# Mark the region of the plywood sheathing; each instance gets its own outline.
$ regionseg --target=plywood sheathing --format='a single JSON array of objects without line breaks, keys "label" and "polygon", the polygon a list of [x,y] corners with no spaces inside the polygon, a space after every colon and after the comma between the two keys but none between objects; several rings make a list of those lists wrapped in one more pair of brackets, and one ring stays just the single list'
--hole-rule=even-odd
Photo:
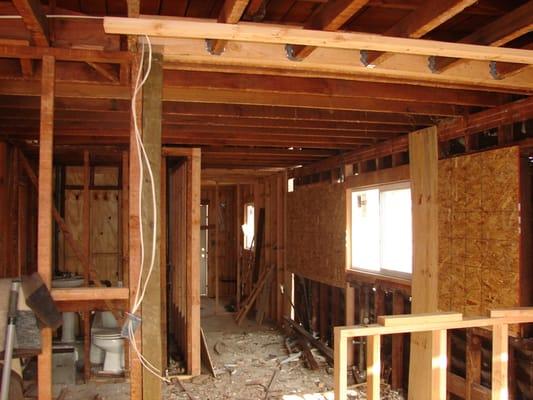
[{"label": "plywood sheathing", "polygon": [[287,194],[287,269],[294,273],[307,278],[341,288],[345,287],[346,222],[345,191],[344,186],[340,184],[323,184],[304,187],[299,187],[293,192]]},{"label": "plywood sheathing", "polygon": [[520,306],[519,274],[520,268],[520,231],[519,198],[520,194],[519,155],[519,147],[511,147],[439,161],[439,309],[458,311],[468,316],[483,315],[491,308]]}]

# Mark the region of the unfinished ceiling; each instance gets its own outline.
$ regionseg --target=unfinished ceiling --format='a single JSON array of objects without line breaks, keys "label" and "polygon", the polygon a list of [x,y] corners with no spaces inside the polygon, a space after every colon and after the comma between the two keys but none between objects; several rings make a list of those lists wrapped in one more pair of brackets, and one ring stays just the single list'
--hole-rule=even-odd
[{"label": "unfinished ceiling", "polygon": [[[271,44],[252,46],[248,43],[213,40],[207,44],[213,54],[209,53],[203,40],[188,39],[162,43],[156,39],[164,56],[163,119],[163,142],[167,144],[202,146],[204,167],[221,168],[295,167],[350,151],[368,148],[375,144],[448,119],[472,114],[528,96],[533,92],[533,72],[530,65],[431,57],[413,55],[401,55],[374,51],[354,52],[299,45],[288,47],[292,60],[286,57],[284,46]],[[528,49],[533,46],[533,1],[458,0],[408,1],[367,0],[313,1],[252,0],[248,1],[198,0],[183,1],[69,0],[43,1],[39,8],[27,0],[13,0],[0,3],[0,135],[16,141],[37,139],[39,130],[40,61],[38,55],[49,52],[50,48],[75,49],[72,53],[57,58],[55,129],[56,144],[128,144],[130,132],[131,59],[126,35],[105,34],[102,18],[71,18],[83,16],[137,16],[141,14],[210,19],[234,24],[241,20],[272,24],[284,24],[325,31],[342,30],[383,34],[392,36]],[[406,65],[410,75],[400,69]]]}]

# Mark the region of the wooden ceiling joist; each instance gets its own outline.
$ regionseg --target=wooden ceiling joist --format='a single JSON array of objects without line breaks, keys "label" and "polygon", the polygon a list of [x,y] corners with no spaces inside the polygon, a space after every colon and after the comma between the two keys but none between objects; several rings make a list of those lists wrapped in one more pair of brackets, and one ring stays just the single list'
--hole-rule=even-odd
[{"label": "wooden ceiling joist", "polygon": [[[225,23],[234,24],[239,22],[247,6],[248,6],[249,0],[225,0],[222,8],[218,17],[218,22]],[[218,55],[223,52],[226,45],[227,41],[221,40],[210,40],[208,44],[210,48],[210,53]]]},{"label": "wooden ceiling joist", "polygon": [[359,98],[368,98],[444,104],[452,104],[470,106],[492,107],[505,103],[509,96],[484,92],[441,88],[429,91],[421,86],[402,84],[392,84],[376,82],[358,81],[349,81],[337,79],[288,77],[280,76],[272,76],[267,79],[261,75],[245,75],[210,72],[175,71],[167,70],[164,77],[164,85],[171,87],[190,87],[220,89],[235,89],[252,92],[268,92],[283,93],[289,95],[312,95],[339,96]]},{"label": "wooden ceiling joist", "polygon": [[[521,100],[492,109],[484,111],[438,124],[439,141],[444,141],[464,136],[470,133],[474,133],[533,118],[533,97]],[[377,144],[371,147],[363,148],[325,159],[309,165],[297,170],[292,171],[292,176],[303,176],[334,168],[339,167],[343,164],[354,163],[372,159],[376,159],[397,153],[408,151],[408,140],[407,136],[403,135]]]},{"label": "wooden ceiling joist", "polygon": [[373,50],[398,53],[430,56],[438,54],[448,57],[487,61],[497,61],[527,64],[533,64],[533,56],[531,52],[518,49],[502,48],[492,49],[485,46],[417,39],[390,37],[364,33],[338,32],[329,32],[286,27],[272,26],[265,24],[223,24],[210,21],[198,20],[192,21],[185,18],[138,18],[104,17],[104,28],[107,33],[139,35],[147,35],[157,37],[200,39],[210,38],[236,41],[281,44],[293,44],[320,47],[357,50]]},{"label": "wooden ceiling joist", "polygon": [[[330,1],[326,3],[313,14],[309,20],[304,26],[305,29],[321,30],[328,31],[335,31],[339,29],[351,18],[367,4],[370,0],[340,0],[336,1]],[[314,51],[315,47],[311,46],[291,46],[288,49],[290,57],[298,60],[302,60]]]},{"label": "wooden ceiling joist", "polygon": [[35,45],[45,47],[49,47],[49,35],[48,22],[41,6],[41,2],[38,0],[12,0],[13,4],[22,18],[25,25],[31,34],[32,39]]},{"label": "wooden ceiling joist", "polygon": [[[491,66],[491,74],[497,79],[505,79],[513,76],[531,67],[530,65],[517,64],[503,63],[493,63]],[[533,43],[529,43],[529,44],[521,48],[529,50],[533,50]]]},{"label": "wooden ceiling joist", "polygon": [[[533,0],[531,0],[500,18],[482,27],[471,34],[459,40],[459,44],[471,44],[497,47],[502,46],[523,35],[533,30]],[[455,58],[443,57],[436,57],[431,64],[434,72],[440,72],[444,71],[460,61]]]},{"label": "wooden ceiling joist", "polygon": [[[390,36],[412,38],[421,38],[426,34],[463,11],[466,8],[477,2],[477,0],[431,0],[423,3],[415,10],[402,19],[400,22],[389,29],[383,35]],[[383,59],[384,53],[369,51],[364,54],[363,58],[366,65],[375,65],[380,63]]]},{"label": "wooden ceiling joist", "polygon": [[107,63],[116,63],[114,64],[129,63],[132,59],[131,53],[120,51],[109,51],[85,49],[81,49],[49,47],[36,47],[14,46],[0,45],[0,58],[15,58],[40,59],[44,56],[53,56],[59,61],[77,61],[84,62]]},{"label": "wooden ceiling joist", "polygon": [[294,107],[329,109],[377,112],[384,112],[403,113],[419,115],[448,116],[464,115],[468,111],[465,107],[446,104],[437,104],[365,98],[354,98],[337,96],[329,97],[320,95],[288,96],[282,93],[272,93],[264,92],[258,93],[227,89],[213,89],[178,87],[165,87],[163,91],[163,101],[182,101],[203,103],[242,104],[254,105]]},{"label": "wooden ceiling joist", "polygon": [[352,122],[363,123],[372,123],[402,125],[413,127],[421,125],[425,126],[435,124],[436,118],[429,116],[407,114],[354,111],[323,109],[311,109],[291,107],[243,105],[231,104],[203,103],[187,103],[177,102],[163,102],[163,110],[164,114],[174,114],[180,116],[205,116],[232,117],[240,119],[260,119],[306,121]]}]

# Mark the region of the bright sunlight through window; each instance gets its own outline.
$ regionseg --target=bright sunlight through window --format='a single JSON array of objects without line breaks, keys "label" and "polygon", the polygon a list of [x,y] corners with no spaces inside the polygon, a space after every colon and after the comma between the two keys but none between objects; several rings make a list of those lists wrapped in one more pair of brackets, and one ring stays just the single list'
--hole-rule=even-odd
[{"label": "bright sunlight through window", "polygon": [[390,185],[368,190],[352,192],[352,268],[387,274],[410,274],[412,270],[412,230],[411,207],[411,196],[409,183]]},{"label": "bright sunlight through window", "polygon": [[244,249],[251,250],[253,245],[254,238],[254,234],[255,226],[254,228],[255,218],[255,211],[253,203],[246,203],[244,209],[244,224],[242,225],[244,245]]}]

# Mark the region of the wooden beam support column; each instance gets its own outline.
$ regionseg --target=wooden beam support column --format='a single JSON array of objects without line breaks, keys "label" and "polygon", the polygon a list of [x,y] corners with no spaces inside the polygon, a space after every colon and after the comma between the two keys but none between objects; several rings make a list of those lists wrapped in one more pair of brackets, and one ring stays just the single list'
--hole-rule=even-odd
[{"label": "wooden beam support column", "polygon": [[[409,134],[409,145],[413,230],[413,261],[412,284],[412,313],[421,313],[436,312],[438,304],[438,201],[437,197],[438,163],[438,151],[437,128],[431,127]],[[432,333],[416,333],[411,336],[409,383],[409,400],[422,400],[431,398],[432,366]]]},{"label": "wooden beam support column", "polygon": [[[147,156],[152,170],[155,196],[155,216],[153,210],[153,197],[150,177],[146,167],[144,171],[142,198],[143,206],[141,211],[143,223],[141,229],[145,244],[145,253],[143,278],[143,284],[147,284],[144,299],[142,305],[142,318],[143,322],[142,339],[143,354],[152,365],[159,371],[163,371],[163,343],[162,336],[167,332],[162,332],[161,269],[160,257],[161,229],[160,197],[161,189],[161,184],[160,180],[162,151],[161,145],[162,95],[163,62],[161,54],[154,54],[152,58],[151,72],[143,88],[143,130],[142,134]],[[154,374],[143,372],[143,400],[161,399],[161,382]],[[152,249],[152,238],[155,233],[155,256],[153,268],[150,276],[147,275],[151,267]]]},{"label": "wooden beam support column", "polygon": [[[52,232],[53,222],[52,218],[53,198],[53,147],[54,113],[55,65],[54,57],[44,56],[42,60],[41,101],[40,124],[39,169],[38,214],[38,271],[45,284],[50,288],[52,277]],[[52,329],[44,327],[41,331],[41,341],[42,351],[38,358],[38,399],[43,400],[52,400]]]},{"label": "wooden beam support column", "polygon": [[187,163],[187,264],[187,293],[188,297],[187,316],[187,369],[189,374],[193,376],[201,375],[200,327],[200,218],[201,176],[201,149],[193,149],[192,154]]}]

